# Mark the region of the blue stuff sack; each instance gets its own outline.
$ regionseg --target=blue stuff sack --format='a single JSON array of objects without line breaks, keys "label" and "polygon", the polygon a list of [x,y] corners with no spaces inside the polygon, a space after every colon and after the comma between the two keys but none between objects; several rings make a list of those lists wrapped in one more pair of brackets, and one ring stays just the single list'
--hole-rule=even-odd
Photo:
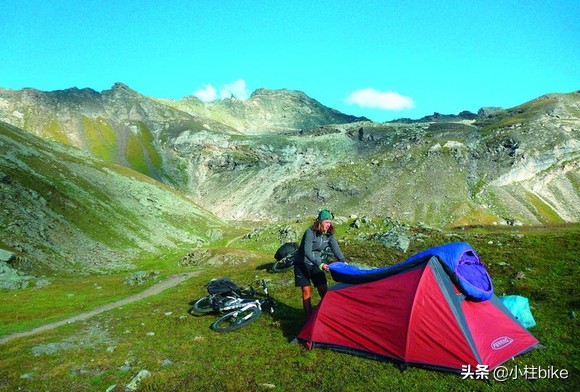
[{"label": "blue stuff sack", "polygon": [[528,298],[522,296],[514,295],[509,295],[505,296],[501,296],[500,299],[502,302],[510,311],[519,322],[527,329],[534,327],[536,323],[532,315],[529,304]]}]

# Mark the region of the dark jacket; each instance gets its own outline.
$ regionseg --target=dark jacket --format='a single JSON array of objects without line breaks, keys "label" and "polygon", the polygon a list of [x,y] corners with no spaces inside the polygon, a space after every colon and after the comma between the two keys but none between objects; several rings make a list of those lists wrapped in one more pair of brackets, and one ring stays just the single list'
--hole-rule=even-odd
[{"label": "dark jacket", "polygon": [[329,248],[338,260],[344,262],[345,259],[340,249],[335,236],[327,233],[316,233],[311,225],[305,232],[302,238],[302,240],[296,256],[296,263],[303,263],[317,266],[319,269],[323,261],[321,258],[322,251]]}]

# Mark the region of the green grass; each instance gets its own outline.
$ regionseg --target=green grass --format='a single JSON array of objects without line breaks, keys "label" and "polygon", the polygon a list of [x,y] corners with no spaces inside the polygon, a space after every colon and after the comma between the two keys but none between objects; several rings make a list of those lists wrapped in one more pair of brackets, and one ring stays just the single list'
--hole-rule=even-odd
[{"label": "green grass", "polygon": [[527,122],[534,119],[547,112],[557,104],[557,98],[551,97],[552,98],[538,99],[523,104],[508,110],[508,112],[500,116],[497,122],[485,128],[481,131],[482,135],[489,135],[498,129],[505,128],[513,125]]},{"label": "green grass", "polygon": [[86,135],[89,151],[95,156],[109,163],[116,163],[116,148],[117,138],[113,127],[107,120],[99,117],[95,119],[84,116],[82,118],[82,124]]},{"label": "green grass", "polygon": [[[344,252],[349,258],[375,266],[394,264],[427,247],[453,241],[467,241],[477,250],[493,278],[496,294],[519,294],[529,298],[537,325],[531,331],[545,348],[519,356],[505,365],[510,368],[529,366],[555,367],[569,370],[569,380],[513,380],[487,383],[475,380],[462,380],[461,376],[425,370],[412,367],[403,372],[391,362],[375,361],[321,349],[307,350],[303,345],[290,343],[305,322],[298,289],[293,288],[293,273],[271,274],[268,269],[273,260],[268,241],[277,241],[275,225],[262,227],[251,240],[240,239],[232,243],[232,248],[212,248],[213,255],[252,253],[245,264],[178,268],[179,251],[158,261],[143,261],[148,268],[157,267],[165,274],[195,269],[199,274],[182,284],[153,297],[103,313],[93,318],[41,334],[13,340],[3,344],[0,360],[0,391],[25,390],[76,390],[103,391],[115,383],[119,392],[143,368],[153,374],[141,382],[139,391],[243,391],[266,390],[270,384],[274,391],[364,391],[405,390],[465,391],[569,391],[579,385],[578,328],[577,319],[570,317],[571,312],[579,313],[579,294],[576,281],[579,274],[580,224],[543,227],[483,227],[457,228],[449,231],[409,228],[414,238],[407,253],[384,248],[378,241],[364,240],[364,235],[385,229],[383,222],[372,221],[359,229],[350,229],[347,223],[337,228]],[[276,313],[272,316],[265,314],[248,327],[232,333],[216,334],[208,327],[217,317],[213,315],[193,316],[188,312],[193,301],[205,294],[204,284],[213,278],[228,276],[242,286],[255,285],[259,279],[265,278],[278,305]],[[1,291],[2,309],[11,301],[11,316],[1,319],[5,329],[24,324],[14,318],[25,317],[32,319],[51,312],[58,303],[69,312],[86,310],[86,302],[93,294],[95,302],[107,300],[96,295],[95,283],[102,285],[105,292],[115,298],[130,294],[121,281],[122,275],[60,280],[41,290]],[[36,350],[50,344],[61,344],[54,353],[35,355]],[[519,271],[524,272],[524,278],[515,279]],[[309,222],[295,224],[300,229]]]},{"label": "green grass", "polygon": [[527,192],[526,195],[528,201],[530,205],[534,207],[537,213],[537,218],[543,223],[555,224],[556,223],[564,223],[564,220],[559,216],[555,210],[536,195],[530,192]]},{"label": "green grass", "polygon": [[126,154],[127,160],[133,169],[143,174],[147,175],[151,174],[149,168],[145,159],[145,154],[143,149],[143,145],[140,143],[139,138],[131,133],[127,134],[127,139]]},{"label": "green grass", "polygon": [[86,277],[82,278],[50,278],[51,284],[41,289],[31,288],[16,290],[0,290],[0,297],[3,303],[0,315],[0,336],[32,329],[54,321],[58,321],[140,292],[151,284],[143,286],[131,286],[123,283],[130,273],[126,272],[120,274]]},{"label": "green grass", "polygon": [[151,176],[151,171],[153,168],[158,172],[162,172],[162,158],[155,148],[154,138],[151,132],[145,124],[141,122],[137,123],[138,131],[136,135],[132,133],[127,133],[127,144],[125,152],[127,160],[133,169],[145,175]]},{"label": "green grass", "polygon": [[55,119],[51,119],[41,132],[41,137],[51,140],[56,141],[63,144],[71,144],[71,143],[59,122]]}]

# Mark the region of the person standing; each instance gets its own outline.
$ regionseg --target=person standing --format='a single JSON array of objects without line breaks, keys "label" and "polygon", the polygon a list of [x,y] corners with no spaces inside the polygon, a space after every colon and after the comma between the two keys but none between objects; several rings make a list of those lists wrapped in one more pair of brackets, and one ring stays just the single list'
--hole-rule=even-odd
[{"label": "person standing", "polygon": [[304,311],[309,318],[312,313],[312,305],[311,301],[312,291],[312,284],[316,288],[322,301],[328,289],[327,279],[325,273],[329,271],[328,265],[323,257],[323,253],[329,249],[338,261],[346,262],[334,234],[334,228],[332,224],[332,214],[327,210],[321,210],[318,215],[315,221],[305,232],[303,236],[296,256],[294,269],[295,277],[295,286],[301,288]]}]

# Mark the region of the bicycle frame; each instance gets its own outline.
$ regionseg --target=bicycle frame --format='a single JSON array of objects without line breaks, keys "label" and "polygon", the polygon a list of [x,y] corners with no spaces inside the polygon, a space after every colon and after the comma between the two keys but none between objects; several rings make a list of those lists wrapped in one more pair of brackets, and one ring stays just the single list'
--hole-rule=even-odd
[{"label": "bicycle frame", "polygon": [[[260,300],[254,300],[239,308],[238,308],[232,312],[230,312],[235,318],[238,314],[243,312],[247,310],[252,307],[256,307],[260,309],[261,311],[261,304]],[[249,318],[252,315],[246,315],[242,320]]]},{"label": "bicycle frame", "polygon": [[233,300],[226,302],[226,306],[219,307],[219,311],[223,313],[224,312],[234,310],[240,311],[241,310],[246,310],[248,305],[254,305],[257,303],[258,307],[260,307],[259,300],[255,299],[250,299],[230,297]]}]

